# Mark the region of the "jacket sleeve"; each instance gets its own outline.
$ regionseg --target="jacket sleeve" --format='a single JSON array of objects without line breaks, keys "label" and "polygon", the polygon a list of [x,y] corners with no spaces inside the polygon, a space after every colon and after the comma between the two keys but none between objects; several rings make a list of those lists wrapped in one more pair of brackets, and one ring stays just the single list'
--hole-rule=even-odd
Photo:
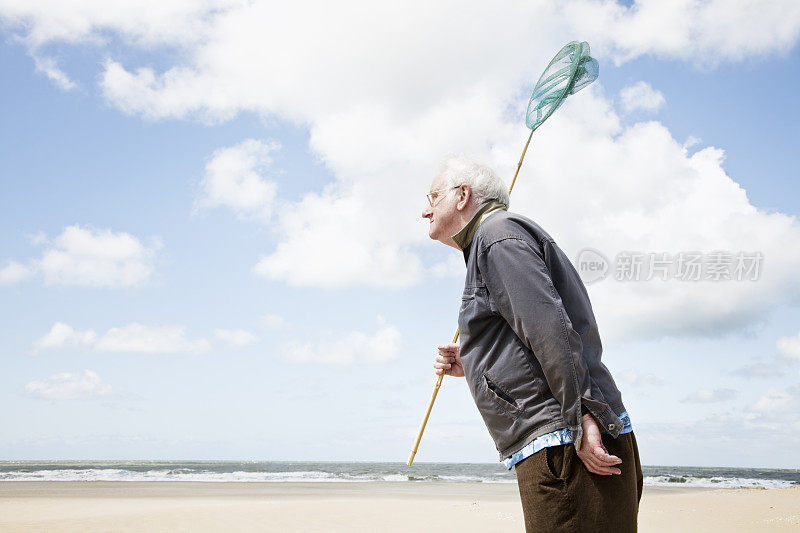
[{"label": "jacket sleeve", "polygon": [[478,266],[491,298],[499,312],[526,346],[530,348],[542,367],[550,391],[561,406],[561,415],[568,425],[576,449],[580,450],[582,435],[581,418],[583,397],[591,407],[605,405],[605,399],[592,393],[592,381],[582,355],[582,339],[574,329],[551,278],[550,272],[538,246],[520,238],[511,237],[494,242],[478,255]]}]

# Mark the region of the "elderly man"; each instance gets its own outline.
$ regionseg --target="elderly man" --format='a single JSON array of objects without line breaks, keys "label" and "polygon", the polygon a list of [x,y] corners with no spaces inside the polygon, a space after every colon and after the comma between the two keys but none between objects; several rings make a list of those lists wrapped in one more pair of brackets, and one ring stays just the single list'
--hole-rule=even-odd
[{"label": "elderly man", "polygon": [[423,217],[429,219],[429,237],[462,251],[466,262],[466,280],[459,314],[460,344],[440,345],[434,363],[435,373],[464,378],[505,465],[516,470],[527,531],[635,532],[643,479],[635,437],[618,388],[601,358],[601,342],[587,292],[574,267],[549,234],[530,219],[507,211],[509,197],[504,182],[490,169],[462,156],[446,158],[432,183]]}]

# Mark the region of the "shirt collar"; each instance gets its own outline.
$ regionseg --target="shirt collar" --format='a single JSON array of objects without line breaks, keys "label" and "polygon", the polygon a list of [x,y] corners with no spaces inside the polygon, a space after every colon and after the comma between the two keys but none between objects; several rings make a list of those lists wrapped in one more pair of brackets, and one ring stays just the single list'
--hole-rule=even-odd
[{"label": "shirt collar", "polygon": [[469,246],[480,224],[491,214],[499,210],[507,210],[507,206],[496,200],[491,200],[480,207],[474,214],[468,223],[457,233],[452,237],[458,246],[463,250]]}]

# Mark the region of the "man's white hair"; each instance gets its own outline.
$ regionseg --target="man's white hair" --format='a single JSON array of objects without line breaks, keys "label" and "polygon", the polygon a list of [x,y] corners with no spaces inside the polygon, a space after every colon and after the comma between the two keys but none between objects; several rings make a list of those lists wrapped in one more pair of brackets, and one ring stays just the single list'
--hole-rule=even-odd
[{"label": "man's white hair", "polygon": [[455,187],[463,184],[469,186],[478,203],[482,204],[492,200],[496,200],[508,207],[509,203],[509,197],[508,188],[499,176],[490,168],[475,161],[465,155],[451,155],[444,157],[440,164],[439,174],[442,178],[446,187]]}]

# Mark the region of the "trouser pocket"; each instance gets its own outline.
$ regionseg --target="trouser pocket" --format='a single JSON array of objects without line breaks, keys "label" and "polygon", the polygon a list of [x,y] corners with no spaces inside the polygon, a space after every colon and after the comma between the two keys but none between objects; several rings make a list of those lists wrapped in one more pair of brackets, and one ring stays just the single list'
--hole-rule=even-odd
[{"label": "trouser pocket", "polygon": [[549,446],[544,449],[546,466],[550,474],[555,478],[562,480],[565,478],[565,469],[567,461],[567,444],[563,444],[556,446]]}]

